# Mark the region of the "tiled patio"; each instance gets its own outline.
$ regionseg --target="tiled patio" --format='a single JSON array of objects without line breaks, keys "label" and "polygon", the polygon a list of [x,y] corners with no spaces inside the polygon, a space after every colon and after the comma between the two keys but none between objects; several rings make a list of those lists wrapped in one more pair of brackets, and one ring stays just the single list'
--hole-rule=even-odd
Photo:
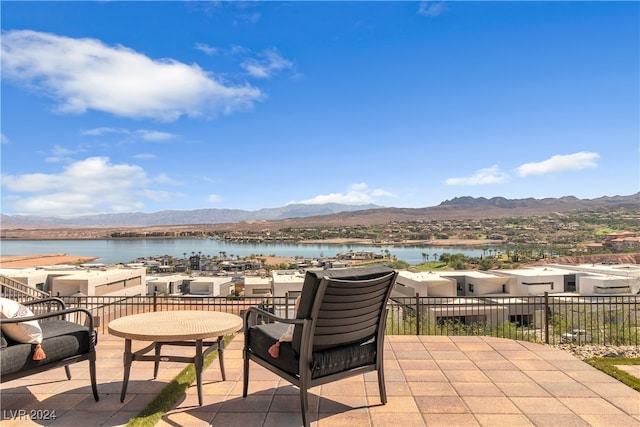
[{"label": "tiled patio", "polygon": [[[492,426],[640,426],[640,394],[632,389],[561,350],[542,345],[496,338],[481,337],[387,336],[385,364],[388,404],[380,405],[375,372],[312,389],[311,407],[314,426]],[[101,334],[98,346],[98,381],[101,400],[95,403],[91,395],[86,361],[72,367],[73,379],[69,382],[61,369],[2,384],[1,402],[3,426],[51,425],[56,426],[123,426],[150,402],[185,365],[180,363],[162,363],[158,379],[152,380],[153,364],[145,362],[134,362],[127,395],[123,404],[119,400],[122,375],[122,353],[125,340]],[[157,425],[164,426],[287,427],[301,425],[298,390],[252,363],[249,398],[242,398],[242,335],[237,335],[227,348],[225,358],[227,381],[222,381],[216,360],[203,374],[204,406],[198,406],[196,389],[193,385],[176,405]],[[16,410],[55,411],[55,420],[25,420]],[[191,349],[177,348],[178,353]]]}]

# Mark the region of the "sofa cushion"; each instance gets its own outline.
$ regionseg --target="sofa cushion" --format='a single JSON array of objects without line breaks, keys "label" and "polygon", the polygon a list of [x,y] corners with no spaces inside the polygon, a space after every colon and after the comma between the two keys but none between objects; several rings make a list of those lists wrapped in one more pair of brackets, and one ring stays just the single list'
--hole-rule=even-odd
[{"label": "sofa cushion", "polygon": [[[1,327],[3,333],[14,340],[23,343],[29,343],[38,344],[42,342],[43,337],[41,328],[37,320],[16,323],[3,323]],[[0,318],[5,319],[11,319],[34,316],[30,309],[14,300],[0,297]]]},{"label": "sofa cushion", "polygon": [[[365,343],[339,347],[326,350],[313,352],[311,366],[312,378],[316,378],[374,363],[375,362],[376,348],[373,340]],[[299,375],[299,361],[298,354],[294,351],[290,342],[281,342],[278,359],[271,357],[268,353],[268,348],[275,343],[288,326],[282,323],[273,323],[249,327],[249,347],[254,354],[294,376]]]},{"label": "sofa cushion", "polygon": [[48,356],[43,360],[33,360],[31,356],[33,351],[32,344],[24,343],[11,343],[0,350],[0,374],[4,375],[62,360],[77,355],[89,352],[91,340],[95,338],[88,328],[73,322],[55,319],[42,322],[41,326],[43,334],[42,347]]},{"label": "sofa cushion", "polygon": [[251,351],[263,359],[283,370],[291,374],[297,373],[298,369],[298,358],[292,347],[291,342],[281,342],[279,352],[279,358],[274,358],[268,354],[269,347],[275,343],[286,332],[288,325],[283,323],[276,322],[262,325],[251,326],[248,331],[248,340]]},{"label": "sofa cushion", "polygon": [[365,343],[343,346],[321,351],[314,351],[312,357],[313,361],[311,366],[312,378],[317,378],[340,372],[344,372],[357,367],[368,365],[375,363],[376,351],[376,345],[372,340]]}]

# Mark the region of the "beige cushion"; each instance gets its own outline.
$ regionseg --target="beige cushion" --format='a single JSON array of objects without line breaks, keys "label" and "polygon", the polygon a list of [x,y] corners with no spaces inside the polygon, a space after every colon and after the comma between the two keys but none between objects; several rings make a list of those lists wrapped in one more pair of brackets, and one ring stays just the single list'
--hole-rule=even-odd
[{"label": "beige cushion", "polygon": [[[43,339],[41,327],[36,320],[17,323],[2,324],[2,332],[13,340],[19,342],[24,343],[41,344]],[[25,306],[13,300],[5,298],[0,298],[0,318],[5,319],[9,319],[33,316],[33,313]]]}]

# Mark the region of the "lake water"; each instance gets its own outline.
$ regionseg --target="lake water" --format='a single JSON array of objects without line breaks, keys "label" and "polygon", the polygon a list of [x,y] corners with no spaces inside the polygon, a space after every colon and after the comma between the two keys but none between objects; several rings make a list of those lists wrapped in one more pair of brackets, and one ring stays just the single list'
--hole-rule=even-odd
[{"label": "lake water", "polygon": [[18,255],[64,253],[68,255],[98,257],[97,262],[108,264],[125,263],[131,262],[137,258],[166,255],[182,258],[185,252],[188,257],[193,252],[216,257],[223,251],[227,256],[270,255],[289,257],[301,256],[307,258],[330,257],[351,251],[370,251],[386,255],[386,250],[399,259],[413,265],[423,263],[423,253],[427,254],[428,260],[432,261],[444,253],[460,253],[472,257],[478,257],[483,254],[482,248],[467,247],[421,246],[382,246],[331,244],[260,243],[239,243],[207,239],[134,239],[130,240],[30,240],[10,241],[4,240],[0,242],[0,255]]}]

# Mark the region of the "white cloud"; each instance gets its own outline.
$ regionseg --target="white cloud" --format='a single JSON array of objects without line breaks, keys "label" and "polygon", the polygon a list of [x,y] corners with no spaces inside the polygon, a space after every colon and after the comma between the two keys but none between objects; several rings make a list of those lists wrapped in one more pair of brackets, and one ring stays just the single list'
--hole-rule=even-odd
[{"label": "white cloud", "polygon": [[155,142],[156,141],[163,141],[170,140],[176,138],[176,135],[170,133],[152,130],[147,130],[142,129],[135,131],[143,140]]},{"label": "white cloud", "polygon": [[196,43],[196,44],[195,48],[201,51],[210,56],[217,55],[215,54],[219,53],[219,49],[215,47],[210,46],[204,43]]},{"label": "white cloud", "polygon": [[222,199],[220,196],[215,194],[212,194],[207,197],[208,202],[213,203],[218,203],[222,201]]},{"label": "white cloud", "polygon": [[54,155],[59,156],[66,156],[78,153],[79,152],[83,150],[78,149],[73,149],[66,147],[61,146],[57,144],[55,144],[53,150],[52,150]]},{"label": "white cloud", "polygon": [[232,55],[242,55],[247,54],[251,51],[250,50],[240,45],[232,45],[230,49],[229,48],[229,53]]},{"label": "white cloud", "polygon": [[257,12],[252,12],[254,13],[242,14],[238,14],[235,20],[233,21],[234,25],[238,25],[241,22],[243,22],[251,24],[255,24],[260,21],[261,17],[261,14]]},{"label": "white cloud", "polygon": [[446,6],[444,2],[425,1],[421,1],[419,5],[418,14],[425,16],[433,17],[438,16],[446,10]]},{"label": "white cloud", "polygon": [[217,183],[218,181],[219,180],[206,176],[204,176],[202,177],[203,181],[204,181],[208,183]]},{"label": "white cloud", "polygon": [[376,189],[370,190],[366,183],[359,183],[357,184],[352,184],[345,193],[332,193],[323,195],[319,195],[309,199],[298,201],[293,201],[288,204],[315,204],[336,203],[354,205],[376,203],[376,197],[394,197],[393,194],[382,189]]},{"label": "white cloud", "polygon": [[97,128],[88,129],[81,131],[81,135],[96,136],[100,136],[106,134],[112,133],[125,134],[129,134],[128,130],[120,128],[99,127]]},{"label": "white cloud", "polygon": [[145,141],[155,142],[160,141],[165,141],[178,138],[177,136],[170,133],[160,131],[145,129],[140,129],[133,131],[121,128],[116,128],[101,127],[97,128],[89,129],[81,131],[81,135],[95,136],[99,136],[107,134],[112,134],[135,135]]},{"label": "white cloud", "polygon": [[73,155],[77,154],[84,151],[84,149],[80,148],[73,149],[55,144],[52,150],[52,154],[44,159],[49,163],[67,162],[71,161]]},{"label": "white cloud", "polygon": [[213,16],[223,10],[232,10],[234,18],[232,22],[235,27],[243,23],[250,24],[256,24],[261,18],[261,13],[257,12],[251,12],[251,9],[259,5],[259,2],[243,1],[227,1],[227,2],[215,0],[213,1],[187,1],[186,4],[188,8],[202,13],[208,16]]},{"label": "white cloud", "polygon": [[241,65],[252,77],[259,78],[271,78],[274,74],[283,70],[292,68],[293,66],[292,62],[281,56],[276,48],[270,48],[258,54],[258,57],[245,60]]},{"label": "white cloud", "polygon": [[249,108],[263,96],[260,90],[247,84],[240,86],[226,85],[196,65],[188,65],[172,59],[153,59],[123,46],[108,46],[96,39],[77,39],[28,30],[17,30],[2,33],[1,48],[3,76],[52,97],[58,104],[58,110],[63,113],[83,113],[91,109],[131,118],[149,118],[166,121],[173,121],[184,115],[211,117]]},{"label": "white cloud", "polygon": [[151,182],[144,170],[140,166],[127,164],[112,164],[107,157],[91,157],[71,164],[58,173],[39,173],[2,176],[2,187],[14,194],[4,201],[13,211],[24,214],[52,216],[76,216],[88,214],[116,212],[130,212],[144,208],[144,198],[158,198],[169,199],[168,192],[156,191],[150,188]]},{"label": "white cloud", "polygon": [[4,134],[0,134],[0,144],[5,144],[9,143],[9,141],[8,137]]},{"label": "white cloud", "polygon": [[374,189],[371,193],[371,194],[374,198],[383,197],[396,197],[394,194],[383,189]]},{"label": "white cloud", "polygon": [[184,195],[180,193],[175,193],[167,191],[144,189],[141,194],[145,197],[156,202],[164,202],[174,200],[179,197],[184,197]]},{"label": "white cloud", "polygon": [[157,157],[155,154],[151,153],[141,153],[133,156],[134,158],[139,159],[153,159]]},{"label": "white cloud", "polygon": [[178,185],[182,185],[182,183],[171,178],[165,173],[160,173],[152,180],[155,182],[163,184],[173,185],[177,186]]},{"label": "white cloud", "polygon": [[444,184],[451,185],[476,185],[495,184],[505,182],[509,175],[499,171],[498,165],[494,165],[494,166],[477,170],[474,174],[468,177],[458,177],[446,179]]},{"label": "white cloud", "polygon": [[579,152],[567,155],[555,155],[550,158],[540,162],[532,162],[523,164],[517,168],[518,175],[524,177],[534,175],[541,175],[566,171],[573,171],[597,167],[597,161],[599,154],[592,152]]}]

